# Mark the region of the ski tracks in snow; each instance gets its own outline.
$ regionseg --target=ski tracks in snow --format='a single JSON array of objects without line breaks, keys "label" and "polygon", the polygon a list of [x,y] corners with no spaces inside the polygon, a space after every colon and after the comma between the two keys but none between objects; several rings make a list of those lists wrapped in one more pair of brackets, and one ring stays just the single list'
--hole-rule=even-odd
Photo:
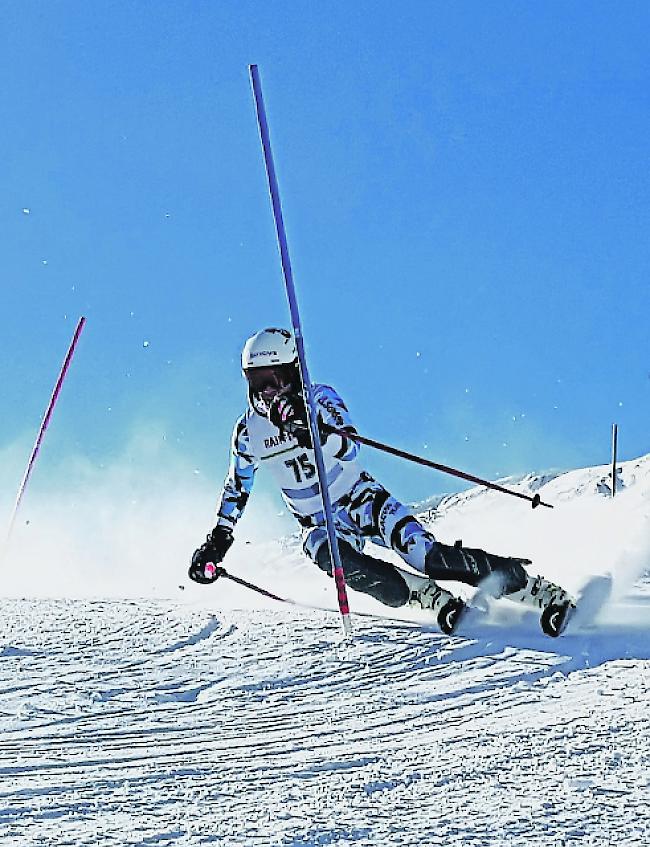
[{"label": "ski tracks in snow", "polygon": [[5,845],[275,845],[414,845],[647,844],[650,838],[650,739],[647,703],[650,661],[648,630],[577,633],[553,642],[524,628],[509,633],[493,628],[452,639],[409,623],[355,618],[355,640],[340,643],[338,616],[326,612],[291,609],[210,613],[169,602],[2,601],[0,636],[0,844]]}]

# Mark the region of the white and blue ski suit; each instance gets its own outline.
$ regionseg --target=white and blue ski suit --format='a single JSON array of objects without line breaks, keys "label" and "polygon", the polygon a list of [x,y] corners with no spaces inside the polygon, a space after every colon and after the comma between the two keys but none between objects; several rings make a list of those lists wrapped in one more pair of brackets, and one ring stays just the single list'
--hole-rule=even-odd
[{"label": "white and blue ski suit", "polygon": [[[217,524],[233,528],[245,508],[258,466],[267,467],[277,480],[287,507],[302,525],[304,551],[316,562],[319,549],[327,540],[313,448],[300,447],[295,438],[283,434],[266,418],[250,405],[235,425],[232,440],[232,453],[229,471],[217,509]],[[358,464],[359,445],[351,439],[331,432],[323,443],[322,448],[337,534],[360,552],[368,540],[395,550],[407,563],[419,571],[424,571],[425,557],[435,540],[400,502]],[[325,385],[314,385],[314,397],[318,414],[325,423],[342,430],[355,431],[349,413],[343,401],[333,388]]]},{"label": "white and blue ski suit", "polygon": [[[409,510],[358,464],[359,445],[351,438],[330,432],[322,443],[323,454],[336,531],[339,539],[346,581],[350,587],[368,594],[388,605],[400,606],[408,602],[414,588],[422,578],[399,569],[389,563],[361,553],[368,540],[396,552],[411,567],[430,578],[456,580],[476,585],[492,571],[498,571],[503,579],[503,591],[508,593],[519,589],[527,580],[522,560],[495,556],[482,550],[440,544]],[[250,404],[234,427],[230,467],[217,508],[217,525],[233,530],[247,503],[258,466],[266,466],[276,478],[286,505],[303,527],[303,546],[306,553],[319,567],[331,575],[331,565],[313,448],[302,447],[294,436],[284,434]],[[332,387],[316,384],[313,391],[318,415],[326,425],[354,433],[354,427],[345,404]]]}]

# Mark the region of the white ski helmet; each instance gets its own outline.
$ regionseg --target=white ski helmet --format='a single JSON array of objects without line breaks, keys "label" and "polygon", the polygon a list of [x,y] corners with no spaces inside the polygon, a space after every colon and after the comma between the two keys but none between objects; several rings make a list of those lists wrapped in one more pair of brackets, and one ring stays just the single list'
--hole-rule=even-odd
[{"label": "white ski helmet", "polygon": [[247,380],[249,401],[255,410],[263,416],[267,415],[271,403],[276,396],[294,390],[300,390],[300,376],[295,342],[290,332],[284,329],[268,328],[257,333],[247,340],[242,351],[242,371]]},{"label": "white ski helmet", "polygon": [[248,369],[260,367],[271,367],[284,364],[294,364],[297,360],[297,354],[295,342],[291,333],[287,330],[279,328],[268,328],[258,332],[247,340],[242,351],[241,363],[244,374]]}]

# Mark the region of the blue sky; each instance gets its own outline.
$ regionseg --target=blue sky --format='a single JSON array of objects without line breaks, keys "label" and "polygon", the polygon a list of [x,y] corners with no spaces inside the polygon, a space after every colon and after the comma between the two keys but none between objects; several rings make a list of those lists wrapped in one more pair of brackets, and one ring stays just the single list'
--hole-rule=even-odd
[{"label": "blue sky", "polygon": [[[157,461],[179,451],[217,487],[226,469],[230,431],[245,399],[238,358],[244,338],[263,326],[289,324],[247,70],[250,61],[260,65],[312,377],[335,385],[345,398],[362,433],[486,477],[608,462],[611,423],[618,421],[623,459],[650,451],[650,355],[648,343],[650,60],[647,43],[650,9],[645,3],[326,2],[7,2],[0,9],[2,222],[0,339],[2,344],[0,446],[31,444],[77,319],[83,313],[88,322],[41,457],[39,471],[43,479],[73,453],[101,465],[122,454],[134,428],[147,429],[163,444]],[[453,480],[368,452],[367,465],[405,501],[456,488]]]}]

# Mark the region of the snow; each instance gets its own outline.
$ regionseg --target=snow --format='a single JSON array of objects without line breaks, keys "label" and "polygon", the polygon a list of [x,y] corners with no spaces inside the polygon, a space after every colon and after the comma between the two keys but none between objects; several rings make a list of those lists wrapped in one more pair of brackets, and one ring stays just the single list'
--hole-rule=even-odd
[{"label": "snow", "polygon": [[[0,845],[34,845],[310,845],[647,845],[650,841],[650,739],[648,707],[650,676],[650,456],[621,464],[624,487],[613,500],[598,492],[606,467],[508,482],[521,490],[538,492],[556,508],[530,510],[522,501],[474,489],[445,499],[423,515],[443,541],[455,537],[500,551],[531,553],[539,570],[578,591],[593,576],[609,572],[615,581],[612,598],[598,614],[554,640],[541,635],[535,616],[497,601],[487,619],[471,619],[456,638],[444,636],[414,612],[388,609],[352,593],[354,638],[343,642],[338,611],[273,603],[223,579],[207,589],[188,584],[181,569],[162,564],[158,589],[168,588],[170,596],[89,598],[89,585],[78,579],[66,598],[20,596],[26,582],[8,580],[0,606]],[[228,570],[300,603],[333,606],[333,583],[301,559],[294,537],[233,548]]]}]

